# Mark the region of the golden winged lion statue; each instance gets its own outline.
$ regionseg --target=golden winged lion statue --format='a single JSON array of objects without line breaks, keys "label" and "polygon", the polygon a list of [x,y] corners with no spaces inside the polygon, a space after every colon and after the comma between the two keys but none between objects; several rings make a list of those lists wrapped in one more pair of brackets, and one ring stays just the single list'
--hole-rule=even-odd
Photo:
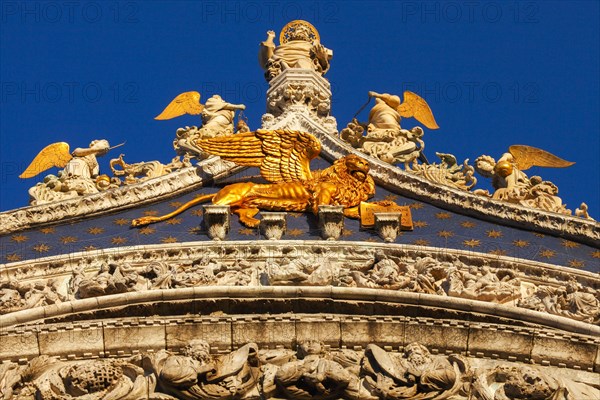
[{"label": "golden winged lion statue", "polygon": [[243,166],[259,167],[261,176],[271,183],[261,184],[249,182],[235,183],[222,188],[218,193],[201,196],[185,204],[173,212],[160,217],[142,217],[132,221],[132,226],[136,227],[168,219],[195,205],[209,201],[217,205],[229,205],[233,213],[239,215],[241,223],[249,227],[257,227],[260,221],[254,217],[260,210],[305,212],[310,211],[316,214],[320,205],[342,205],[346,216],[357,218],[359,205],[375,194],[375,184],[369,173],[369,162],[355,155],[349,155],[336,160],[332,166],[323,170],[310,171],[310,161],[319,155],[321,147],[319,140],[309,133],[291,130],[259,130],[241,133],[232,136],[201,139],[195,144],[206,152]]}]

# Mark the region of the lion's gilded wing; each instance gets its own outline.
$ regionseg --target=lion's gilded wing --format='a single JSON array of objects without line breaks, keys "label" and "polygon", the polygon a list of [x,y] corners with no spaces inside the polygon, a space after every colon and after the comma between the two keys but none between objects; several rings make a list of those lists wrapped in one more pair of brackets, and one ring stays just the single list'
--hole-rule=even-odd
[{"label": "lion's gilded wing", "polygon": [[69,144],[65,142],[58,142],[49,145],[42,149],[20,176],[18,177],[24,179],[33,177],[53,167],[57,167],[64,168],[73,157],[70,153]]},{"label": "lion's gilded wing", "polygon": [[196,115],[200,114],[203,111],[204,107],[200,102],[201,95],[196,90],[182,93],[174,98],[171,102],[159,115],[154,118],[157,120],[168,120],[185,114]]},{"label": "lion's gilded wing", "polygon": [[438,129],[439,127],[436,122],[432,112],[429,106],[425,100],[416,94],[410,91],[404,91],[404,100],[397,110],[403,118],[408,118],[413,117],[430,129]]},{"label": "lion's gilded wing", "polygon": [[263,178],[273,183],[290,182],[311,179],[310,161],[319,155],[321,147],[320,142],[311,134],[306,132],[287,130],[259,130],[253,132],[239,133],[231,136],[202,139],[195,143],[207,153],[220,156],[224,160],[231,161],[239,165],[260,167],[260,171]]},{"label": "lion's gilded wing", "polygon": [[521,170],[526,170],[533,166],[545,167],[562,168],[568,167],[576,163],[574,162],[567,161],[544,150],[526,145],[514,145],[509,147],[509,151],[513,156],[517,164],[517,167]]}]

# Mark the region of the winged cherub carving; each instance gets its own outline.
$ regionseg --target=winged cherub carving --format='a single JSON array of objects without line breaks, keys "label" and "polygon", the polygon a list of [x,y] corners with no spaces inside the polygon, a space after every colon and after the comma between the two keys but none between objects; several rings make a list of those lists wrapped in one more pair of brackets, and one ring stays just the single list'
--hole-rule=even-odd
[{"label": "winged cherub carving", "polygon": [[358,217],[358,207],[361,201],[366,201],[375,194],[375,184],[369,173],[369,162],[355,155],[349,155],[335,161],[333,165],[325,170],[310,171],[310,161],[320,154],[321,143],[311,133],[289,130],[257,130],[252,132],[240,133],[232,136],[199,140],[196,144],[204,151],[240,165],[259,167],[261,176],[271,183],[261,184],[249,182],[236,183],[226,186],[217,193],[198,197],[171,213],[160,217],[142,217],[133,221],[132,226],[139,226],[162,221],[182,212],[192,206],[208,201],[218,205],[230,205],[233,213],[240,216],[240,222],[249,227],[256,227],[260,221],[254,217],[260,210],[310,212],[317,214],[319,205],[343,205],[347,216]]},{"label": "winged cherub carving", "polygon": [[[439,129],[428,103],[414,92],[404,91],[404,101],[401,102],[400,97],[386,93],[382,94],[370,91],[369,98],[375,98],[375,104],[369,114],[368,124],[362,124],[355,120],[348,124],[348,127],[342,130],[341,137],[366,153],[381,160],[392,164],[401,163],[407,164],[416,160],[421,154],[424,149],[424,143],[422,139],[424,133],[422,128],[416,127],[411,130],[402,129],[400,123],[401,119],[413,117],[430,129]],[[367,132],[363,137],[365,127]]]},{"label": "winged cherub carving", "polygon": [[[59,142],[51,144],[43,148],[19,177],[23,179],[34,177],[47,170],[54,167],[65,168],[56,175],[48,175],[43,182],[29,189],[32,204],[39,204],[98,192],[99,189],[105,189],[111,185],[110,178],[105,175],[99,175],[99,165],[96,157],[106,154],[111,148],[107,140],[93,140],[87,148],[76,148],[71,154],[69,144],[65,142]],[[123,144],[112,147],[115,148]]]},{"label": "winged cherub carving", "polygon": [[[497,162],[491,156],[483,155],[475,159],[475,168],[477,172],[486,177],[491,177],[495,191],[491,198],[550,211],[568,214],[572,213],[562,203],[561,199],[556,196],[558,189],[554,184],[548,181],[544,181],[538,176],[529,178],[523,171],[535,166],[544,167],[563,168],[571,166],[574,162],[567,161],[539,148],[523,145],[514,145],[509,147],[509,152],[503,154]],[[490,196],[489,191],[480,189],[473,192],[477,194]]]},{"label": "winged cherub carving", "polygon": [[175,118],[185,114],[192,115],[201,115],[203,124],[200,133],[200,137],[210,137],[230,135],[234,133],[234,127],[233,122],[236,110],[245,110],[245,104],[232,104],[225,101],[218,95],[214,95],[208,99],[204,105],[200,103],[201,95],[198,91],[190,91],[182,93],[175,97],[155,119],[158,120],[166,120]]}]

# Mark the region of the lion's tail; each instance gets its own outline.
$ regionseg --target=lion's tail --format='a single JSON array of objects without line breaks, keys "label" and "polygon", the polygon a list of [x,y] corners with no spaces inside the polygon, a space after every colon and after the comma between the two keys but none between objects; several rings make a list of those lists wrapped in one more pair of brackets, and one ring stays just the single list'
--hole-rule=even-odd
[{"label": "lion's tail", "polygon": [[137,227],[145,225],[152,223],[161,222],[171,218],[177,215],[194,206],[205,202],[210,201],[217,195],[215,194],[208,194],[204,195],[201,195],[184,204],[172,212],[159,217],[145,217],[137,219],[132,221],[132,226]]}]

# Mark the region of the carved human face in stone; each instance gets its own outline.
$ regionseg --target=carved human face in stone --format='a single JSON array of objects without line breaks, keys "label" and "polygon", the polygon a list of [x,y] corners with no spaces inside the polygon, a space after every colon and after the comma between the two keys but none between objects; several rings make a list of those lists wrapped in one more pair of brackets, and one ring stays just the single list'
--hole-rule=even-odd
[{"label": "carved human face in stone", "polygon": [[200,361],[207,362],[210,358],[210,346],[206,341],[202,340],[193,340],[181,351],[185,355],[193,358]]},{"label": "carved human face in stone", "polygon": [[310,42],[310,33],[311,33],[308,27],[301,25],[299,25],[295,27],[295,29],[291,32],[290,33],[290,40],[298,40]]},{"label": "carved human face in stone", "polygon": [[405,350],[406,357],[408,361],[415,365],[423,365],[431,361],[428,349],[423,346],[417,343],[412,343],[407,346]]},{"label": "carved human face in stone", "polygon": [[320,342],[316,341],[308,341],[300,344],[299,347],[298,352],[304,357],[308,356],[309,355],[317,355],[321,353],[322,351],[322,347]]}]

